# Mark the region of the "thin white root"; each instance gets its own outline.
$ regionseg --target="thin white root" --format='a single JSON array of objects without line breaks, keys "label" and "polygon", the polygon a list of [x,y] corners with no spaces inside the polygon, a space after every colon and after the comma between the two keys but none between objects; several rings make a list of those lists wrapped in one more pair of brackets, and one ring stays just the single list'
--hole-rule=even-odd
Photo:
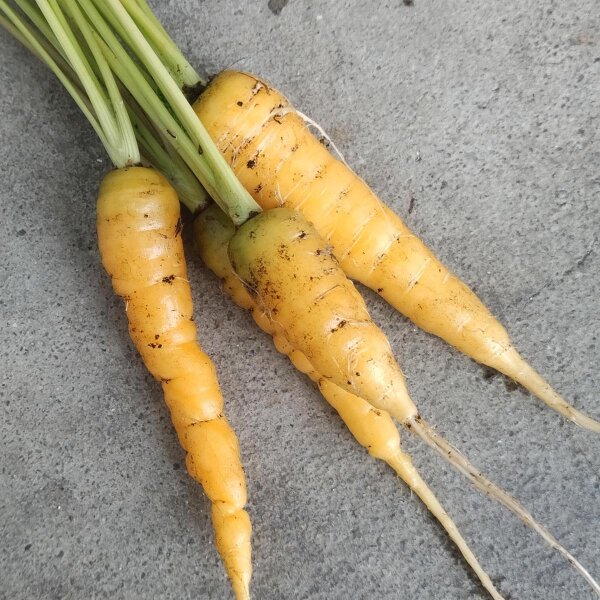
[{"label": "thin white root", "polygon": [[405,425],[438,453],[455,468],[468,478],[475,487],[512,512],[517,516],[529,527],[538,533],[549,545],[560,553],[586,580],[600,598],[600,585],[590,574],[556,539],[547,529],[535,521],[531,514],[515,499],[488,479],[471,464],[460,452],[441,436],[425,421],[418,416],[409,420]]},{"label": "thin white root", "polygon": [[301,118],[308,124],[318,131],[322,137],[326,139],[328,143],[338,156],[343,163],[348,167],[349,166],[346,161],[343,155],[329,136],[326,132],[317,122],[313,120],[309,117],[296,109],[294,109],[295,113]]},{"label": "thin white root", "polygon": [[318,131],[327,141],[331,147],[335,152],[343,163],[348,167],[348,165],[343,155],[329,136],[321,126],[315,121],[303,113],[295,109],[296,114],[301,117],[304,121]]},{"label": "thin white root", "polygon": [[418,495],[428,509],[446,531],[451,539],[456,545],[464,558],[479,578],[483,586],[495,600],[504,600],[503,596],[497,591],[489,576],[481,566],[456,526],[436,497],[413,465],[409,456],[399,449],[392,457],[384,460],[390,465],[409,487],[413,491]]},{"label": "thin white root", "polygon": [[308,125],[314,128],[327,142],[335,152],[343,163],[349,168],[350,168],[343,155],[324,129],[315,121],[300,111],[290,106],[284,106],[286,107],[277,108],[271,111],[268,118],[280,118],[288,114],[292,113],[298,116]]}]

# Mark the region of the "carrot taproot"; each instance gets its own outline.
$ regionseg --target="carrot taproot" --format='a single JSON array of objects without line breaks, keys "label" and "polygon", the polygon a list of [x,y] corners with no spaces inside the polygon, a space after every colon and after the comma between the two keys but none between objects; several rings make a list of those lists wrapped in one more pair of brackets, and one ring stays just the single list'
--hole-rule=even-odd
[{"label": "carrot taproot", "polygon": [[212,504],[212,519],[216,534],[216,543],[238,599],[249,598],[249,584],[251,576],[251,524],[246,510],[246,487],[237,438],[223,413],[223,401],[213,364],[197,342],[190,287],[187,277],[181,232],[179,201],[174,190],[162,175],[152,169],[138,167],[113,171],[105,177],[98,196],[97,211],[98,241],[104,267],[110,276],[114,290],[125,301],[130,335],[149,371],[160,381],[180,443],[187,452],[187,467],[191,476],[200,482]]},{"label": "carrot taproot", "polygon": [[[501,598],[489,577],[481,566],[454,523],[415,468],[409,456],[401,449],[399,432],[387,412],[375,409],[369,402],[344,390],[319,374],[305,355],[290,342],[286,335],[286,330],[277,320],[277,316],[271,313],[271,317],[257,304],[243,282],[232,270],[228,255],[228,245],[235,232],[233,225],[217,206],[213,206],[204,210],[195,220],[196,244],[200,254],[209,268],[219,276],[226,293],[240,306],[250,311],[255,321],[263,331],[271,335],[278,350],[287,356],[297,369],[306,374],[318,385],[325,399],[337,411],[359,443],[374,457],[384,461],[391,466],[394,470],[420,498],[445,529],[484,586],[494,598]],[[278,250],[283,253],[283,245]]]},{"label": "carrot taproot", "polygon": [[224,71],[214,78],[194,104],[195,111],[242,182],[263,209],[284,206],[300,211],[332,246],[335,255],[348,276],[371,288],[421,328],[440,337],[472,358],[503,373],[523,386],[552,408],[578,425],[600,433],[600,423],[577,410],[556,392],[520,355],[511,342],[507,332],[469,287],[444,266],[416,235],[373,192],[344,162],[335,158],[308,129],[305,117],[296,111],[282,94],[257,77],[237,71]]},{"label": "carrot taproot", "polygon": [[228,245],[232,267],[256,296],[257,305],[272,318],[284,324],[286,335],[292,344],[303,352],[323,377],[332,380],[345,389],[368,400],[377,408],[385,410],[401,422],[407,422],[419,414],[407,391],[404,379],[385,335],[372,321],[362,297],[338,265],[335,259],[314,228],[295,211],[281,208],[263,212],[240,227]]},{"label": "carrot taproot", "polygon": [[[201,254],[209,266],[222,278],[225,289],[239,305],[251,311],[257,324],[272,336],[277,349],[288,356],[296,367],[316,381],[324,397],[338,412],[359,443],[369,449],[372,455],[387,462],[421,498],[446,529],[491,595],[496,597],[497,591],[489,587],[487,577],[441,507],[400,448],[400,439],[389,414],[422,439],[482,491],[517,515],[574,566],[600,597],[600,586],[584,567],[518,502],[488,479],[422,418],[406,390],[402,373],[391,353],[385,337],[370,319],[362,298],[344,275],[336,260],[313,227],[292,210],[280,208],[265,212],[246,223],[233,236],[233,226],[228,226],[216,209],[207,209],[196,218],[196,236]],[[224,256],[227,239],[227,250],[231,267]]]}]

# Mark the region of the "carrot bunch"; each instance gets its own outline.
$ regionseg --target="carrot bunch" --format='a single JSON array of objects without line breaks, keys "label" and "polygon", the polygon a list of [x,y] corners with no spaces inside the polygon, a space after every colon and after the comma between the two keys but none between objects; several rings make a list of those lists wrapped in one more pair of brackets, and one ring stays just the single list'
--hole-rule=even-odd
[{"label": "carrot bunch", "polygon": [[[245,510],[245,483],[236,439],[225,418],[212,363],[196,343],[175,191],[195,216],[195,236],[200,254],[238,304],[251,311],[258,325],[272,336],[277,348],[314,381],[357,439],[372,455],[388,463],[419,496],[448,533],[493,599],[502,598],[456,527],[403,450],[393,419],[428,443],[479,488],[519,516],[576,567],[600,596],[600,585],[518,502],[492,483],[423,419],[411,397],[387,339],[371,318],[361,296],[348,277],[365,283],[423,328],[442,337],[477,360],[498,369],[524,385],[554,409],[584,427],[600,432],[600,424],[569,405],[517,354],[505,331],[468,287],[448,271],[423,244],[342,161],[336,160],[308,130],[307,119],[264,81],[243,73],[225,72],[211,81],[192,109],[185,96],[203,84],[143,0],[38,0],[37,6],[19,1],[20,13],[1,0],[2,23],[55,71],[89,118],[119,169],[105,178],[98,201],[98,235],[103,262],[117,293],[126,301],[131,336],[150,372],[161,382],[181,444],[187,450],[189,473],[201,482],[212,504],[216,541],[238,599],[250,597],[250,523]],[[114,129],[121,131],[128,153],[124,159],[109,138]],[[114,117],[111,129],[99,120],[112,110]],[[68,32],[75,26],[84,43]]]}]

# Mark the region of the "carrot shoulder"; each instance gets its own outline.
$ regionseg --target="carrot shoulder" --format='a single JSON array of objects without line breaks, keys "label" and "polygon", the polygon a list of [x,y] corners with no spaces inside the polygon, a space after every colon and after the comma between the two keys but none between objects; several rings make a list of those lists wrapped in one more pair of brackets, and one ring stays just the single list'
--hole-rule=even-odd
[{"label": "carrot shoulder", "polygon": [[216,545],[223,559],[238,599],[250,598],[248,589],[251,573],[250,519],[244,508],[246,501],[246,487],[237,438],[223,414],[223,401],[213,364],[197,342],[190,287],[187,278],[182,242],[179,201],[170,184],[155,170],[138,167],[112,171],[103,181],[97,202],[97,225],[99,246],[104,266],[111,278],[114,291],[125,300],[130,335],[147,368],[162,385],[165,399],[181,444],[187,453],[187,467],[191,476],[200,482],[212,504],[212,517],[216,535]]}]

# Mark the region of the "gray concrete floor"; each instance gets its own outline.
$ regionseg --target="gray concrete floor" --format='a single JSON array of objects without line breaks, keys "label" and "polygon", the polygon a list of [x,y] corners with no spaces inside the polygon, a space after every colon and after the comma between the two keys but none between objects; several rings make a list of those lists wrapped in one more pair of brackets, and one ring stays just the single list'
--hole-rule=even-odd
[{"label": "gray concrete floor", "polygon": [[[508,327],[518,348],[576,405],[599,418],[600,274],[600,9],[597,0],[467,1],[363,2],[173,0],[157,4],[159,15],[195,65],[210,73],[232,65],[266,76],[328,130],[349,161],[459,275],[467,279]],[[94,201],[98,183],[109,166],[100,144],[59,85],[6,35],[0,33],[0,282],[2,385],[0,389],[0,598],[19,600],[42,598],[231,598],[229,588],[213,544],[208,502],[188,475],[157,384],[147,374],[128,339],[123,311],[102,269],[95,243]],[[191,255],[190,270],[202,343],[217,364],[230,418],[239,435],[248,481],[254,531],[255,599],[457,599],[486,597],[450,542],[419,502],[389,470],[364,454],[306,378],[295,372],[245,314],[223,297],[213,276]],[[482,469],[521,499],[594,574],[600,577],[600,439],[569,424],[522,391],[509,391],[500,377],[487,379],[483,368],[414,327],[371,293],[366,294],[374,317],[387,330],[421,412]],[[585,600],[594,595],[570,567],[511,516],[475,492],[420,443],[404,435],[405,446],[508,599]]]}]

